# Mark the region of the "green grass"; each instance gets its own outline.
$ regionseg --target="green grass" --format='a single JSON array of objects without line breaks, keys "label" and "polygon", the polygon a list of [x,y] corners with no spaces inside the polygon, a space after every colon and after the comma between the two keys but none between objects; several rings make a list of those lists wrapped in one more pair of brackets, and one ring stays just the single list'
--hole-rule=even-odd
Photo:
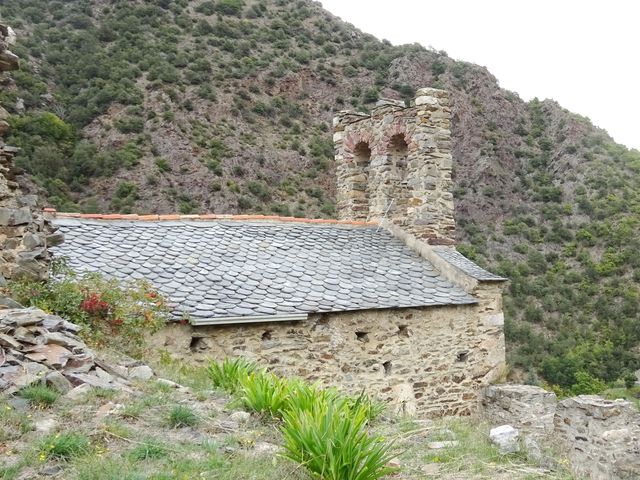
[{"label": "green grass", "polygon": [[114,455],[102,457],[87,456],[74,462],[75,476],[71,477],[80,480],[186,480],[202,478],[221,480],[237,480],[241,479],[262,480],[312,480],[294,462],[277,457],[257,457],[240,455],[227,458],[213,449],[203,449],[197,445],[183,447],[174,451],[166,451],[164,455],[134,458],[130,455],[124,458]]},{"label": "green grass", "polygon": [[166,457],[168,454],[168,450],[164,444],[155,439],[150,439],[145,442],[138,445],[129,452],[128,456],[131,460],[136,461],[151,459],[156,459]]},{"label": "green grass", "polygon": [[190,388],[197,397],[211,391],[212,381],[208,367],[190,365],[171,356],[169,352],[165,351],[161,351],[159,361],[153,358],[145,359],[154,369],[160,373],[162,377],[170,380],[180,385]]},{"label": "green grass", "polygon": [[171,401],[169,391],[165,392],[158,392],[156,389],[155,393],[148,393],[136,400],[126,405],[119,413],[120,416],[124,418],[140,419],[145,413],[149,412],[155,408],[163,406],[167,404]]},{"label": "green grass", "polygon": [[8,403],[0,401],[0,442],[3,442],[18,438],[22,435],[34,429],[33,423],[31,420],[31,415],[23,412],[17,411]]},{"label": "green grass", "polygon": [[68,433],[58,433],[49,435],[40,441],[39,452],[41,460],[53,458],[58,459],[67,459],[81,455],[89,452],[90,448],[90,444],[89,440],[85,435],[81,434],[66,432]]},{"label": "green grass", "polygon": [[426,463],[438,463],[447,465],[445,470],[454,471],[465,471],[470,470],[475,473],[484,473],[486,464],[508,462],[516,456],[512,455],[506,456],[500,454],[497,448],[489,441],[487,432],[482,428],[475,428],[466,421],[459,419],[453,419],[442,423],[442,428],[433,430],[427,441],[456,440],[459,445],[437,450],[428,451],[422,458]]},{"label": "green grass", "polygon": [[[499,476],[498,472],[513,472],[513,478],[521,480],[528,479],[569,480],[574,479],[562,466],[552,472],[525,473],[521,467],[536,467],[529,463],[524,452],[514,454],[502,455],[488,438],[489,426],[467,418],[448,418],[435,421],[426,431],[426,437],[422,438],[426,430],[402,419],[399,424],[399,429],[406,430],[399,436],[402,440],[400,447],[404,449],[403,453],[399,456],[400,462],[410,470],[420,471],[421,467],[436,463],[438,467],[432,478],[492,478]],[[459,443],[440,449],[430,450],[427,446],[429,442],[454,440]],[[557,452],[545,448],[545,452],[559,461],[559,466],[564,464]]]},{"label": "green grass", "polygon": [[19,393],[20,397],[27,399],[33,405],[43,408],[51,407],[60,396],[60,393],[56,390],[46,386],[40,385],[34,385],[23,388]]},{"label": "green grass", "polygon": [[178,405],[171,408],[168,415],[167,420],[168,424],[173,428],[189,427],[194,426],[200,421],[198,417],[193,410],[185,406]]},{"label": "green grass", "polygon": [[78,462],[75,466],[77,480],[141,480],[146,478],[142,471],[136,467],[133,463],[123,458],[117,457],[102,458],[98,457],[93,457],[85,461]]}]

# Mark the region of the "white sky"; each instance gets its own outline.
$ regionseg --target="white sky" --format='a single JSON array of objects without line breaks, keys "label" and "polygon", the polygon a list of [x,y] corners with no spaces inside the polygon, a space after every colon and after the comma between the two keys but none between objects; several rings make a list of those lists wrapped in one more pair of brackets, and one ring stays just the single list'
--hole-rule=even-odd
[{"label": "white sky", "polygon": [[447,52],[451,57],[485,66],[496,76],[502,87],[517,92],[524,100],[550,98],[558,101],[565,108],[590,118],[594,124],[607,130],[617,142],[640,149],[640,17],[640,0],[436,0],[320,0],[326,9],[362,30],[396,44],[417,43]]}]

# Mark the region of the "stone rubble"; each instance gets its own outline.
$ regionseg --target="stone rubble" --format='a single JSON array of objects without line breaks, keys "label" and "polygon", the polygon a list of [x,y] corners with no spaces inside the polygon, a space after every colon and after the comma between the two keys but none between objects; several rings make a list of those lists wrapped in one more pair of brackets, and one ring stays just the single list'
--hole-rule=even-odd
[{"label": "stone rubble", "polygon": [[112,365],[101,360],[77,335],[81,328],[57,316],[48,314],[38,308],[10,309],[0,310],[0,393],[13,394],[25,387],[36,384],[45,384],[61,392],[72,396],[80,394],[93,387],[109,389],[126,389],[130,380],[146,381],[152,378],[154,373],[148,366],[135,364],[135,361],[127,360],[128,365]]}]

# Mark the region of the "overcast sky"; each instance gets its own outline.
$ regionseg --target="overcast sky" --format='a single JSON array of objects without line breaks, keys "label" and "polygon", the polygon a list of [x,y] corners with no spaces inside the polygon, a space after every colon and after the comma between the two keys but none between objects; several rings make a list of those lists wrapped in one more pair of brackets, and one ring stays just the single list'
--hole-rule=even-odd
[{"label": "overcast sky", "polygon": [[498,79],[502,87],[517,92],[524,100],[550,98],[558,101],[565,108],[590,118],[594,124],[607,130],[615,140],[630,147],[640,148],[640,0],[537,0],[533,1],[499,0],[320,0],[325,8],[364,31],[398,44],[415,42],[448,52],[450,57],[486,66]]}]

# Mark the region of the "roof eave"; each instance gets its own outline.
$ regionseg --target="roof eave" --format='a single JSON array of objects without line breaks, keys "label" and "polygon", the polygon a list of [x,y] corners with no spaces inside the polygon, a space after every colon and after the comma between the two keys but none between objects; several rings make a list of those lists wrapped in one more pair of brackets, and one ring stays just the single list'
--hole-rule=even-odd
[{"label": "roof eave", "polygon": [[192,318],[189,323],[193,326],[207,326],[222,325],[241,324],[254,323],[277,322],[304,321],[308,319],[308,314],[304,313],[298,313],[296,314],[264,315],[258,316],[254,315],[246,316],[233,316],[213,318]]}]

